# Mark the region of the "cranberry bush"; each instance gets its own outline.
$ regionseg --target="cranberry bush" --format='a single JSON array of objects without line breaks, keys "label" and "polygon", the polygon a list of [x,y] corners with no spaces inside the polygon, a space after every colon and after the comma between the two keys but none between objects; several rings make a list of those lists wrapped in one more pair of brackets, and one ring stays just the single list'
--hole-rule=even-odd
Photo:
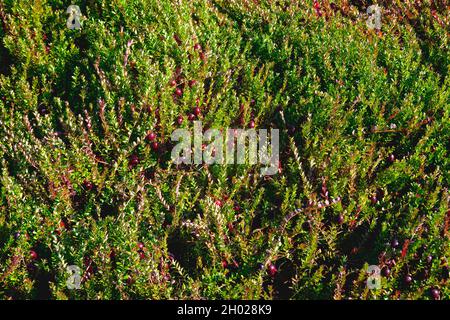
[{"label": "cranberry bush", "polygon": [[[82,11],[82,28],[71,30],[66,27],[68,1],[55,0],[0,0],[0,299],[202,299],[449,299],[450,149],[450,94],[449,9],[447,1],[378,1],[383,10],[381,30],[369,30],[366,24],[368,1],[287,1],[182,0],[75,1]],[[279,174],[261,177],[258,165],[174,165],[170,158],[172,132],[177,128],[191,128],[193,120],[201,120],[205,128],[280,128],[280,155]],[[368,265],[377,265],[381,271],[381,289],[371,291],[366,285]],[[80,289],[68,289],[68,265],[80,267]]]}]

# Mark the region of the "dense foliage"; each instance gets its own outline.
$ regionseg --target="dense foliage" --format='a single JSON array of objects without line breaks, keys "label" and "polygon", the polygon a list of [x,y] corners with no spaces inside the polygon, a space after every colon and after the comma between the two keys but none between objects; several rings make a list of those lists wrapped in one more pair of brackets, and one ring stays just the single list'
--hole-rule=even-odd
[{"label": "dense foliage", "polygon": [[[0,299],[104,299],[163,298],[219,299],[449,299],[450,219],[450,56],[449,47],[450,13],[448,1],[378,1],[383,10],[381,30],[369,30],[366,24],[368,1],[210,0],[96,0],[74,1],[82,9],[82,28],[71,30],[66,27],[68,0],[0,0]],[[280,169],[275,176],[261,176],[258,165],[175,165],[170,161],[171,134],[176,127],[192,128],[192,120],[199,119],[209,128],[280,128]],[[369,291],[366,284],[368,265],[381,267],[382,289]],[[81,267],[81,289],[73,290],[67,288],[69,264]]]}]

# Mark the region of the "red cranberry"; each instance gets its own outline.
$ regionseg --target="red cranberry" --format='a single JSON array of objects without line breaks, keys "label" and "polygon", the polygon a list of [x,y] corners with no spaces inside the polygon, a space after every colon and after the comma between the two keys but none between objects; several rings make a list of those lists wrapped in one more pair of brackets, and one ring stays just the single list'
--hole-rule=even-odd
[{"label": "red cranberry", "polygon": [[432,297],[434,300],[438,300],[440,297],[440,291],[436,288],[432,288],[430,292]]},{"label": "red cranberry", "polygon": [[391,242],[391,247],[395,249],[396,248],[399,246],[399,241],[397,239],[393,239]]},{"label": "red cranberry", "polygon": [[202,49],[201,45],[198,43],[197,42],[194,46],[194,50],[199,51]]},{"label": "red cranberry", "polygon": [[193,121],[195,119],[195,115],[191,113],[191,114],[188,115],[188,119],[189,121]]},{"label": "red cranberry", "polygon": [[201,109],[199,107],[195,107],[193,110],[193,113],[197,116],[199,116],[201,113]]},{"label": "red cranberry", "polygon": [[196,80],[190,80],[188,83],[189,87],[191,88],[196,85],[197,81],[196,83]]},{"label": "red cranberry", "polygon": [[337,218],[338,225],[339,224],[343,224],[344,222],[344,217],[341,213]]},{"label": "red cranberry", "polygon": [[151,146],[151,148],[154,150],[152,151],[157,151],[159,147],[159,146],[158,142],[154,141]]},{"label": "red cranberry", "polygon": [[233,209],[235,210],[233,211],[239,212],[241,209],[239,205],[235,205]]},{"label": "red cranberry", "polygon": [[89,191],[93,189],[93,183],[89,181],[85,180],[84,179],[83,185],[85,189]]},{"label": "red cranberry", "polygon": [[391,271],[389,267],[385,266],[382,270],[382,275],[385,277],[389,277],[389,276],[391,272]]},{"label": "red cranberry", "polygon": [[179,97],[181,97],[183,93],[181,89],[179,88],[178,87],[175,91],[175,94]]},{"label": "red cranberry", "polygon": [[255,123],[254,120],[251,120],[249,123],[249,128],[254,128],[255,127]]},{"label": "red cranberry", "polygon": [[142,242],[138,242],[138,244],[137,245],[140,250],[143,250],[145,246]]},{"label": "red cranberry", "polygon": [[428,257],[427,255],[426,261],[429,265],[430,263],[431,265],[433,258],[430,254]]},{"label": "red cranberry", "polygon": [[40,107],[39,105],[38,111],[40,114],[44,116],[44,115],[48,114],[48,111],[46,107],[42,105]]},{"label": "red cranberry", "polygon": [[184,119],[183,120],[183,115],[182,117],[181,115],[177,117],[177,122],[180,126],[182,124]]},{"label": "red cranberry", "polygon": [[404,283],[407,285],[410,285],[411,284],[413,279],[412,278],[410,275],[406,275],[404,279]]},{"label": "red cranberry", "polygon": [[156,138],[156,134],[152,132],[151,132],[147,134],[146,139],[148,141],[154,141]]},{"label": "red cranberry", "polygon": [[133,154],[130,158],[129,163],[129,165],[133,167],[137,165],[139,163],[139,159],[137,155]]},{"label": "red cranberry", "polygon": [[215,205],[221,207],[222,205],[222,201],[220,200],[216,200],[215,203]]},{"label": "red cranberry", "polygon": [[174,87],[178,85],[177,84],[176,80],[172,80],[169,82],[170,86]]},{"label": "red cranberry", "polygon": [[228,264],[226,260],[222,260],[221,265],[222,263],[222,266],[224,269],[227,268]]},{"label": "red cranberry", "polygon": [[274,277],[275,276],[277,272],[277,268],[272,264],[270,264],[268,268],[268,272],[271,277]]},{"label": "red cranberry", "polygon": [[38,254],[33,250],[30,250],[30,257],[32,260],[36,260],[38,258]]},{"label": "red cranberry", "polygon": [[374,195],[370,197],[370,200],[372,204],[376,204],[378,201],[377,197]]},{"label": "red cranberry", "polygon": [[388,158],[391,163],[393,163],[395,160],[395,156],[392,154],[388,156],[390,157]]}]

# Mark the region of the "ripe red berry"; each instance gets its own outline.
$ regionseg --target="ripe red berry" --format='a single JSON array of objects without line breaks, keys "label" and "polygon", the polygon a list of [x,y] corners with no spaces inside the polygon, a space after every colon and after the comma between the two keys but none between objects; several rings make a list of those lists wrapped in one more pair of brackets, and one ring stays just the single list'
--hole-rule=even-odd
[{"label": "ripe red berry", "polygon": [[222,205],[222,201],[220,200],[216,200],[215,203],[215,205],[221,207]]},{"label": "ripe red berry", "polygon": [[195,80],[189,80],[188,84],[190,88],[191,88],[196,85],[197,81]]},{"label": "ripe red berry", "polygon": [[93,183],[89,181],[85,180],[84,179],[83,185],[85,189],[89,191],[93,189]]},{"label": "ripe red berry", "polygon": [[183,115],[182,117],[181,115],[177,117],[177,122],[180,126],[182,124],[184,119],[183,120]]},{"label": "ripe red berry", "polygon": [[270,264],[268,268],[268,272],[271,277],[274,277],[275,276],[277,272],[277,268],[272,264]]},{"label": "ripe red berry", "polygon": [[199,51],[202,49],[201,45],[198,43],[197,42],[194,46],[194,50]]},{"label": "ripe red berry", "polygon": [[201,109],[199,107],[195,107],[193,110],[193,113],[197,116],[201,114]]},{"label": "ripe red berry", "polygon": [[390,156],[389,154],[389,160],[391,163],[395,161],[395,157],[392,153]]},{"label": "ripe red berry", "polygon": [[191,114],[188,115],[188,119],[189,121],[193,121],[195,119],[195,115],[191,113]]},{"label": "ripe red berry", "polygon": [[178,87],[175,91],[175,94],[179,97],[181,97],[183,93],[183,91],[179,88]]},{"label": "ripe red berry", "polygon": [[152,132],[151,132],[147,134],[146,139],[148,141],[154,141],[156,138],[156,134]]},{"label": "ripe red berry", "polygon": [[223,268],[227,268],[228,264],[226,260],[222,260],[222,262],[221,263]]},{"label": "ripe red berry", "polygon": [[129,163],[130,166],[132,167],[136,166],[139,162],[139,159],[137,155],[133,154],[130,158]]},{"label": "ripe red berry", "polygon": [[151,146],[154,151],[157,151],[159,147],[159,146],[158,142],[154,141]]},{"label": "ripe red berry", "polygon": [[337,223],[339,224],[343,224],[344,222],[344,217],[341,213],[340,215],[338,215],[337,219]]},{"label": "ripe red berry", "polygon": [[139,255],[141,260],[145,259],[146,257],[145,252],[141,250],[140,249],[138,253]]},{"label": "ripe red berry", "polygon": [[410,275],[406,275],[404,279],[404,283],[407,285],[410,285],[413,279],[412,278]]},{"label": "ripe red berry", "polygon": [[391,272],[390,268],[386,266],[382,269],[382,273],[384,277],[389,277],[389,276]]},{"label": "ripe red berry", "polygon": [[433,299],[438,300],[440,297],[440,291],[436,288],[432,288],[430,292]]},{"label": "ripe red berry", "polygon": [[396,248],[399,246],[399,241],[397,239],[393,239],[391,242],[391,247],[395,249]]},{"label": "ripe red berry", "polygon": [[144,249],[145,245],[141,242],[138,242],[137,246],[140,250]]},{"label": "ripe red berry", "polygon": [[249,128],[254,128],[255,127],[255,123],[254,120],[251,120],[249,123]]},{"label": "ripe red berry", "polygon": [[36,260],[38,258],[38,254],[33,250],[30,250],[30,257],[32,260]]},{"label": "ripe red berry", "polygon": [[377,197],[374,195],[370,197],[370,200],[372,204],[376,204],[378,201]]},{"label": "ripe red berry", "polygon": [[46,107],[42,105],[38,107],[38,111],[40,114],[44,116],[44,115],[48,114],[48,111]]},{"label": "ripe red berry", "polygon": [[239,212],[241,209],[239,205],[235,205],[233,209],[235,210],[233,211]]},{"label": "ripe red berry", "polygon": [[429,264],[431,264],[433,259],[433,256],[429,255],[428,257],[427,255],[426,262]]},{"label": "ripe red berry", "polygon": [[173,87],[177,86],[177,84],[176,80],[172,79],[169,83],[171,87],[172,86]]}]

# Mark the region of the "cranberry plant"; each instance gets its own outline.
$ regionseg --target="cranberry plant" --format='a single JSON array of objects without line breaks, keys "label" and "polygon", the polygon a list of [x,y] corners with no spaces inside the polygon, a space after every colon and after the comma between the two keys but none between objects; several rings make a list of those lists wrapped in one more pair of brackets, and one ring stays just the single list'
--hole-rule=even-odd
[{"label": "cranberry plant", "polygon": [[[161,1],[151,0],[75,1],[82,11],[81,29],[68,29],[66,9],[72,3],[58,0],[0,0],[0,299],[445,299],[449,299],[450,219],[450,94],[449,9],[445,1],[378,1],[383,10],[382,30],[370,30],[366,25],[368,1],[231,1],[227,0]],[[171,133],[178,128],[193,129],[193,121],[202,121],[204,128],[280,128],[280,161],[277,175],[262,176],[259,165],[175,165],[171,159]],[[368,289],[368,265],[381,269],[381,289]],[[70,288],[68,266],[80,267],[80,288]]]}]

